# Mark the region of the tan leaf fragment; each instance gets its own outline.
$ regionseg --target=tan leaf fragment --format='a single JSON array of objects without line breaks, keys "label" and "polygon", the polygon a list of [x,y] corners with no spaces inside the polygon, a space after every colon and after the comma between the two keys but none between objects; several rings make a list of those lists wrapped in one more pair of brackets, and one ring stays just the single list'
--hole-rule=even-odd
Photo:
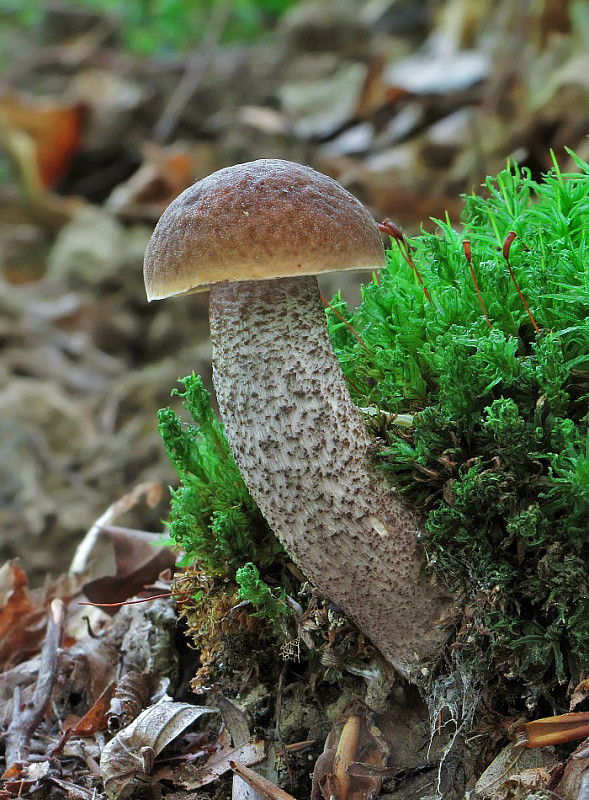
[{"label": "tan leaf fragment", "polygon": [[589,698],[589,677],[581,681],[574,689],[571,696],[570,705],[570,710],[574,711],[575,707]]},{"label": "tan leaf fragment", "polygon": [[261,740],[252,738],[238,747],[231,746],[229,736],[226,731],[222,731],[215,744],[215,750],[204,762],[194,763],[186,760],[177,765],[165,767],[157,773],[158,780],[166,779],[172,781],[176,786],[180,786],[188,790],[194,790],[213,782],[232,768],[232,764],[236,762],[247,765],[253,765],[263,760],[265,756],[265,743]]},{"label": "tan leaf fragment", "polygon": [[166,701],[150,707],[140,714],[132,723],[117,734],[104,748],[100,763],[101,773],[106,793],[111,800],[116,800],[130,796],[139,782],[151,782],[150,774],[155,758],[165,747],[204,714],[216,713],[216,709],[182,703]]},{"label": "tan leaf fragment", "polygon": [[513,797],[513,792],[531,784],[536,785],[541,784],[545,787],[548,774],[557,763],[553,749],[546,749],[542,751],[531,749],[523,749],[511,743],[502,750],[477,781],[475,788],[475,796],[481,800],[500,800]]}]

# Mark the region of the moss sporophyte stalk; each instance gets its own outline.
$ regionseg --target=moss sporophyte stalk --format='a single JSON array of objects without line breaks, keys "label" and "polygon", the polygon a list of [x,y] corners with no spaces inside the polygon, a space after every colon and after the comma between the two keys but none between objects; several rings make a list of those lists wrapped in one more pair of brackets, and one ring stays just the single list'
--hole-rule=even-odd
[{"label": "moss sporophyte stalk", "polygon": [[[589,662],[589,589],[587,575],[589,535],[589,166],[573,154],[576,170],[563,175],[557,165],[539,182],[515,165],[488,179],[482,196],[466,196],[461,231],[440,220],[436,233],[396,242],[379,277],[363,288],[361,305],[353,311],[337,296],[326,313],[333,344],[356,405],[373,410],[366,420],[374,437],[377,466],[424,517],[423,543],[430,565],[459,598],[465,616],[454,645],[492,665],[496,673],[553,692],[561,684],[576,679]],[[194,419],[187,427],[168,409],[160,413],[160,430],[182,485],[173,493],[170,531],[186,558],[239,603],[245,600],[274,621],[289,614],[285,596],[291,592],[284,556],[243,484],[199,378],[184,380],[183,403]]]}]

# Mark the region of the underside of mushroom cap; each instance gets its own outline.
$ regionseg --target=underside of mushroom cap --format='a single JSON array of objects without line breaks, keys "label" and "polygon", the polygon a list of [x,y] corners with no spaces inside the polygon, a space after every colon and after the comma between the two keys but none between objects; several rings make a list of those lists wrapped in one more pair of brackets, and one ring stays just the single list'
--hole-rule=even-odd
[{"label": "underside of mushroom cap", "polygon": [[358,200],[334,180],[307,166],[279,159],[263,159],[219,170],[189,187],[167,208],[157,225],[146,251],[144,273],[148,301],[209,289],[213,283],[311,275],[338,270],[384,268],[385,258],[381,237],[374,220]]}]

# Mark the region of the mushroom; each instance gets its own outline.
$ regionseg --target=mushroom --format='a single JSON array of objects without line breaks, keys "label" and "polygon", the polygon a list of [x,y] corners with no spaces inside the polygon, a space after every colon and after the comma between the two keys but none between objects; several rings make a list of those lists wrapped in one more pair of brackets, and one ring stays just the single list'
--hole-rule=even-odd
[{"label": "mushroom", "polygon": [[337,270],[358,269],[377,270],[385,266],[384,250],[376,223],[359,201],[334,180],[306,166],[281,160],[264,159],[216,171],[185,190],[164,212],[146,249],[144,276],[149,301],[210,289],[210,321],[213,350],[213,380],[225,432],[245,484],[283,546],[313,584],[348,615],[403,676],[416,680],[424,662],[438,655],[447,637],[445,625],[451,603],[445,591],[424,574],[425,558],[418,545],[418,520],[372,465],[371,441],[360,412],[351,399],[329,337],[316,274]]}]

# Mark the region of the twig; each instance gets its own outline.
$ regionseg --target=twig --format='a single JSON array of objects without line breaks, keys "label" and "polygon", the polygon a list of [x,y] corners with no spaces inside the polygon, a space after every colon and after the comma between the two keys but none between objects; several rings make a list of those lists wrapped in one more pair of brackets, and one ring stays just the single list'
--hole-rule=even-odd
[{"label": "twig", "polygon": [[13,696],[13,716],[7,732],[5,761],[8,768],[16,765],[21,766],[26,762],[29,753],[31,737],[42,720],[49,702],[55,679],[58,651],[62,636],[65,618],[65,606],[62,600],[54,599],[51,604],[36,685],[32,698],[25,706],[21,708],[20,687],[16,687]]},{"label": "twig", "polygon": [[230,768],[259,794],[267,800],[296,800],[293,796],[281,789],[270,781],[239,762],[229,761]]},{"label": "twig", "polygon": [[195,92],[202,77],[212,60],[230,15],[234,4],[228,0],[215,5],[212,18],[206,34],[199,48],[189,59],[183,76],[171,96],[153,130],[153,137],[155,141],[162,143],[167,142],[176,129],[181,114]]}]

